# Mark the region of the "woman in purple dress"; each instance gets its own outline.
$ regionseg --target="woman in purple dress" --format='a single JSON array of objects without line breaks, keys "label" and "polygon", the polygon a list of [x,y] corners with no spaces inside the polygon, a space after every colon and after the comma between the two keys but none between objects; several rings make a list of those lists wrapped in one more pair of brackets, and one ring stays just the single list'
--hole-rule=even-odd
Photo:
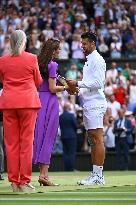
[{"label": "woman in purple dress", "polygon": [[57,77],[58,65],[54,60],[59,54],[60,48],[60,44],[59,40],[53,39],[48,39],[44,44],[39,55],[38,60],[39,65],[41,74],[44,80],[39,90],[39,94],[42,106],[38,113],[35,130],[34,144],[33,155],[33,163],[39,165],[40,171],[39,181],[40,185],[49,186],[55,185],[49,180],[48,175],[48,168],[49,168],[52,149],[56,138],[59,124],[59,108],[58,99],[56,94],[57,92],[61,92],[67,89],[65,86],[58,86],[56,82],[57,81]]}]

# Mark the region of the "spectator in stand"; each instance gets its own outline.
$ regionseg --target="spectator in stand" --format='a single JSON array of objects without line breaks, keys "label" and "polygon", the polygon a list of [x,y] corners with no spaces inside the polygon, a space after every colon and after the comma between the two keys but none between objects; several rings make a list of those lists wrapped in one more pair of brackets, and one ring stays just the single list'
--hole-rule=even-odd
[{"label": "spectator in stand", "polygon": [[115,100],[115,95],[113,94],[109,96],[108,97],[108,106],[107,104],[108,108],[110,108],[112,112],[112,117],[116,120],[118,117],[118,111],[121,107],[120,103]]},{"label": "spectator in stand", "polygon": [[[114,1],[110,2],[108,0],[100,1],[95,1],[91,2],[87,1],[76,1],[71,2],[67,1],[50,1],[49,5],[46,1],[31,1],[27,0],[23,1],[2,1],[1,5],[0,16],[0,26],[6,35],[13,31],[15,29],[23,29],[29,36],[34,28],[38,31],[39,36],[44,33],[46,40],[50,37],[55,37],[59,38],[62,34],[68,43],[71,50],[71,43],[73,34],[80,34],[89,30],[97,33],[99,31],[101,35],[105,40],[105,42],[109,48],[113,40],[112,35],[118,34],[120,41],[122,38],[122,49],[123,55],[134,57],[135,47],[135,41],[133,36],[133,32],[135,25],[135,19],[136,11],[133,1],[127,2]],[[127,45],[131,53],[129,54],[127,50]],[[89,4],[93,8],[87,8]],[[111,36],[110,31],[113,31]],[[134,49],[130,49],[131,46]],[[125,9],[128,8],[128,11]],[[71,58],[71,51],[70,56]]]},{"label": "spectator in stand", "polygon": [[42,46],[45,41],[45,37],[43,33],[41,33],[38,37],[38,39],[40,43],[40,47],[42,47]]},{"label": "spectator in stand", "polygon": [[5,34],[1,26],[0,29],[0,57],[2,55],[5,44]]},{"label": "spectator in stand", "polygon": [[118,58],[120,59],[121,57],[121,47],[122,45],[120,41],[119,43],[119,39],[118,36],[115,35],[113,38],[113,41],[110,46],[111,56],[111,58],[119,59]]},{"label": "spectator in stand", "polygon": [[9,36],[7,35],[6,34],[4,42],[4,46],[3,50],[1,54],[2,56],[5,55],[9,54],[10,52],[10,47]]},{"label": "spectator in stand", "polygon": [[125,77],[123,76],[122,71],[123,73],[123,68],[122,67],[118,67],[117,69],[118,73],[118,75],[117,75],[115,83],[118,85],[118,84],[121,80],[122,84],[122,85],[126,90],[127,88],[127,81]]},{"label": "spectator in stand", "polygon": [[109,116],[105,114],[104,119],[104,144],[105,142],[106,151],[115,151],[115,136],[113,132],[114,124],[114,120],[112,116]]},{"label": "spectator in stand", "polygon": [[127,62],[126,61],[123,72],[122,73],[126,78],[127,82],[128,81],[130,80],[131,72],[130,64]]},{"label": "spectator in stand", "polygon": [[118,24],[121,26],[122,26],[126,28],[129,26],[130,26],[131,22],[129,17],[125,14],[123,14],[121,19],[118,20]]},{"label": "spectator in stand", "polygon": [[80,40],[81,42],[81,38],[79,34],[74,34],[73,37],[72,45],[71,46],[72,54],[72,58],[75,59],[84,59],[84,55],[82,50],[81,48],[81,44]]},{"label": "spectator in stand", "polygon": [[41,44],[38,38],[38,34],[37,30],[32,30],[31,36],[29,44],[29,48],[28,51],[34,54],[37,54],[38,55],[40,48]]},{"label": "spectator in stand", "polygon": [[86,21],[86,15],[82,13],[82,14],[79,12],[78,11],[75,15],[75,23],[74,27],[76,28],[80,28],[82,23],[82,21],[83,23],[85,19]]},{"label": "spectator in stand", "polygon": [[136,58],[136,41],[132,40],[127,44],[127,49],[129,59],[130,58]]},{"label": "spectator in stand", "polygon": [[133,130],[133,134],[132,132],[134,141],[134,145],[133,149],[136,150],[136,111],[135,109],[133,116],[132,122]]},{"label": "spectator in stand", "polygon": [[132,77],[134,78],[130,81],[130,84],[128,89],[129,99],[128,106],[128,110],[134,112],[134,110],[136,107],[136,77]]},{"label": "spectator in stand", "polygon": [[95,21],[93,18],[90,18],[90,23],[89,21],[90,29],[92,32],[95,32],[96,28]]},{"label": "spectator in stand", "polygon": [[132,26],[134,26],[135,28],[136,24],[136,7],[133,7],[133,9],[131,9],[132,11],[130,15],[130,18]]},{"label": "spectator in stand", "polygon": [[104,37],[100,38],[100,42],[98,46],[98,49],[101,55],[106,58],[109,57],[109,49],[106,43],[105,42],[104,38],[102,38]]},{"label": "spectator in stand", "polygon": [[115,22],[115,6],[114,8],[111,2],[106,2],[104,6],[105,6],[104,13],[104,22],[106,22],[106,24],[112,23]]},{"label": "spectator in stand", "polygon": [[135,141],[134,143],[135,138],[134,133],[134,126],[133,122],[134,118],[134,113],[131,112],[133,111],[130,111],[126,110],[125,112],[125,116],[126,118],[131,120],[132,128],[132,129],[131,133],[127,139],[129,145],[129,149],[133,149],[134,147],[134,145]]},{"label": "spectator in stand", "polygon": [[59,59],[69,59],[69,54],[70,52],[69,45],[65,40],[64,36],[61,36],[60,39],[60,50],[61,48],[59,55]]},{"label": "spectator in stand", "polygon": [[112,109],[109,107],[107,107],[106,114],[105,113],[106,117],[110,118],[111,116],[112,118]]},{"label": "spectator in stand", "polygon": [[121,104],[121,105],[126,104],[127,91],[123,86],[123,84],[121,80],[120,79],[117,85],[117,88],[114,89],[115,100]]},{"label": "spectator in stand", "polygon": [[125,117],[125,111],[122,109],[121,108],[118,112],[119,117],[115,122],[114,128],[113,130],[115,134],[115,146],[117,157],[117,165],[118,169],[123,170],[128,170],[129,168],[129,148],[128,139],[130,136],[132,132],[133,127],[132,126],[131,120]]},{"label": "spectator in stand", "polygon": [[72,63],[70,68],[71,69],[66,72],[66,77],[70,79],[76,80],[78,77],[78,69],[76,64],[74,63]]},{"label": "spectator in stand", "polygon": [[106,74],[106,79],[111,79],[114,84],[116,80],[116,78],[118,75],[117,69],[117,65],[116,62],[112,62],[111,67],[112,68],[108,70]]},{"label": "spectator in stand", "polygon": [[104,10],[103,5],[101,1],[96,1],[96,4],[94,4],[94,11],[95,23],[98,27],[99,26],[102,20],[102,18]]},{"label": "spectator in stand", "polygon": [[44,30],[42,32],[45,36],[45,40],[49,40],[47,39],[54,37],[54,33],[52,29],[51,28],[50,24],[48,24],[50,23],[46,24],[46,26]]},{"label": "spectator in stand", "polygon": [[97,31],[99,38],[103,38],[104,40],[108,38],[109,36],[109,31],[108,27],[105,23],[105,22],[102,21],[100,24],[100,28],[97,29]]},{"label": "spectator in stand", "polygon": [[76,152],[77,146],[77,133],[76,135],[77,128],[77,124],[75,115],[73,113],[69,112],[70,110],[70,104],[69,102],[65,102],[64,107],[64,111],[60,116],[60,120],[59,118],[61,133],[61,138],[63,146],[63,155],[64,165],[65,171],[74,171],[75,167]]},{"label": "spectator in stand", "polygon": [[111,79],[107,79],[106,82],[104,90],[106,96],[112,95],[113,93],[113,89],[114,89]]},{"label": "spectator in stand", "polygon": [[132,29],[132,38],[126,45],[128,56],[130,58],[136,58],[136,29]]},{"label": "spectator in stand", "polygon": [[124,55],[124,56],[128,58],[129,51],[127,47],[129,43],[133,38],[132,33],[132,27],[130,26],[124,29],[124,27],[121,28],[123,29],[122,36],[122,51]]},{"label": "spectator in stand", "polygon": [[65,99],[63,99],[62,93],[58,93],[57,95],[58,99],[59,109],[59,117],[63,112],[63,110]]}]

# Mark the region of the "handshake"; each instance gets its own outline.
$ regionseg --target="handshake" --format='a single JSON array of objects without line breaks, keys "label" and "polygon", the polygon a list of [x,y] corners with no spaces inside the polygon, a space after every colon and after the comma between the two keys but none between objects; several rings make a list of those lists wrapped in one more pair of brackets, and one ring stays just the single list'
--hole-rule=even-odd
[{"label": "handshake", "polygon": [[60,84],[66,87],[66,91],[71,95],[75,95],[79,92],[79,88],[76,86],[77,82],[76,80],[67,79],[59,75],[58,76],[58,80]]}]

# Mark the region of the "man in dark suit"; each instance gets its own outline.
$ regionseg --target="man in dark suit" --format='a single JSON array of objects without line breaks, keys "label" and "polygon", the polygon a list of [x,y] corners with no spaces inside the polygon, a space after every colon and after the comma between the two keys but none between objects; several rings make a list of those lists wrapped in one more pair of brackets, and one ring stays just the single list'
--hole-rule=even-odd
[{"label": "man in dark suit", "polygon": [[118,111],[119,119],[115,121],[114,130],[113,130],[115,134],[115,146],[117,157],[118,168],[121,170],[128,170],[129,166],[129,147],[128,140],[131,136],[132,131],[133,127],[131,123],[131,120],[125,117],[125,111],[122,109],[121,109]]},{"label": "man in dark suit", "polygon": [[60,116],[60,120],[61,138],[63,146],[63,156],[65,171],[73,171],[75,167],[76,149],[77,140],[76,131],[77,127],[76,118],[74,114],[69,112],[70,110],[70,103],[68,102],[67,101],[64,105],[64,111]]}]

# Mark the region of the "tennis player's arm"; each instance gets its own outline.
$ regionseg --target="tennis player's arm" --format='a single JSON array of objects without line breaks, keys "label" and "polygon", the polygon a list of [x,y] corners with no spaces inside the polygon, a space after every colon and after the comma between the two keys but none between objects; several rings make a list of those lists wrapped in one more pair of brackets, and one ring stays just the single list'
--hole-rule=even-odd
[{"label": "tennis player's arm", "polygon": [[79,88],[88,88],[92,90],[99,89],[103,88],[104,87],[105,75],[105,67],[104,67],[105,65],[101,63],[97,64],[95,69],[93,70],[95,70],[92,75],[93,75],[93,76],[92,80],[89,81],[88,79],[88,81],[84,80],[84,77],[82,81],[78,81],[77,85],[78,85]]}]

